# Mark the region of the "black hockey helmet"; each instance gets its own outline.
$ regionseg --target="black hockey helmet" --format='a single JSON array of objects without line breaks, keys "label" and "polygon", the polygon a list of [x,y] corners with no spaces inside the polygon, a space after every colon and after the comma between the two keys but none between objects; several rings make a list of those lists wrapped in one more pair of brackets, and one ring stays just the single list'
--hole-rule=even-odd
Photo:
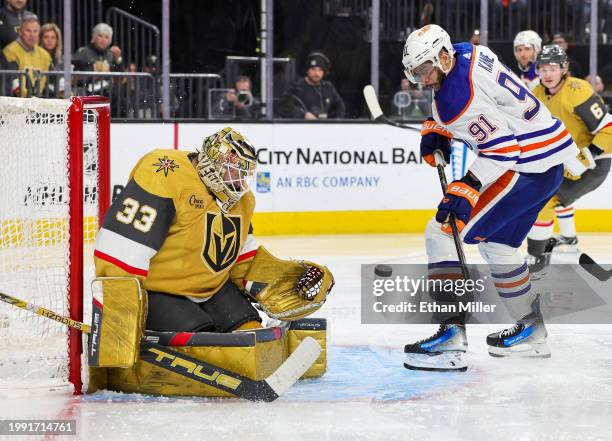
[{"label": "black hockey helmet", "polygon": [[537,56],[536,61],[536,65],[553,64],[557,64],[562,68],[566,66],[568,61],[567,55],[564,49],[560,46],[556,44],[550,45],[545,45]]}]

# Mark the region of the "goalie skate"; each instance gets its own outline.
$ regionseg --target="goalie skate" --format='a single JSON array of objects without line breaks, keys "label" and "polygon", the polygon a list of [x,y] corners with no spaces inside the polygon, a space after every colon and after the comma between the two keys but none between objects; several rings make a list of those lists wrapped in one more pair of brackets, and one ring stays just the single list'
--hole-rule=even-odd
[{"label": "goalie skate", "polygon": [[413,344],[406,345],[404,351],[406,356],[404,364],[405,368],[413,370],[442,371],[467,371],[467,363],[465,359],[465,353],[467,349],[467,341],[465,327],[464,325],[446,324],[442,324],[436,333],[431,337]]}]

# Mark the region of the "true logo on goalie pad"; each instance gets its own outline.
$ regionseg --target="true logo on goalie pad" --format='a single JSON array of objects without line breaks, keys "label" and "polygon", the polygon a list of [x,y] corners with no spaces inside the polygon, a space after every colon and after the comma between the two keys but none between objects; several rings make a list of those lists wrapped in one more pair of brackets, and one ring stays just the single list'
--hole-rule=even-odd
[{"label": "true logo on goalie pad", "polygon": [[145,350],[155,355],[155,362],[168,366],[172,371],[181,368],[185,370],[185,375],[192,377],[197,380],[199,378],[215,383],[235,391],[240,385],[242,381],[236,378],[231,377],[216,370],[211,370],[207,367],[187,359],[176,356],[153,347],[150,347]]},{"label": "true logo on goalie pad", "polygon": [[206,212],[206,240],[202,255],[205,262],[213,272],[220,272],[231,266],[238,256],[241,245],[241,216],[226,215],[222,213]]}]

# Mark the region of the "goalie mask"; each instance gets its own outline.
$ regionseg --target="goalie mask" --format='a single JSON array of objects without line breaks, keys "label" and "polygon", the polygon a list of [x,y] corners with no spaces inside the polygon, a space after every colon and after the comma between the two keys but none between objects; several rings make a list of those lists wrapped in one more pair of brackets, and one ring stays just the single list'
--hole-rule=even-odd
[{"label": "goalie mask", "polygon": [[257,164],[256,151],[250,142],[238,132],[229,127],[227,127],[204,139],[201,151],[198,152],[198,161],[197,170],[203,182],[216,198],[222,211],[229,212],[232,208],[249,189],[249,182],[253,175]]}]

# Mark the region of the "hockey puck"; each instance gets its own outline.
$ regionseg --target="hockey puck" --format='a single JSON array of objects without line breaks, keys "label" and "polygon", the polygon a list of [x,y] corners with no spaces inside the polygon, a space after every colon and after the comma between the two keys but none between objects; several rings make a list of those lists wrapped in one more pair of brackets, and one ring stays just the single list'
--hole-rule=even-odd
[{"label": "hockey puck", "polygon": [[381,265],[376,265],[374,271],[375,275],[379,276],[380,277],[390,277],[392,274],[392,267],[388,265],[384,265],[380,264]]}]

